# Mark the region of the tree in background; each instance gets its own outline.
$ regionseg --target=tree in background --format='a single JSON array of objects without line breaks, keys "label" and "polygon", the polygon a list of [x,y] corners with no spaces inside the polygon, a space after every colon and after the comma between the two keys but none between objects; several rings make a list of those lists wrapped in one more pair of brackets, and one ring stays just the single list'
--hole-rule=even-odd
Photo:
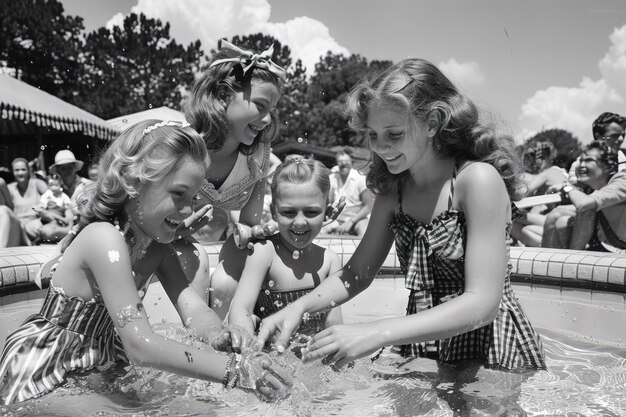
[{"label": "tree in background", "polygon": [[564,169],[568,170],[573,161],[582,153],[582,146],[579,140],[570,132],[563,129],[554,128],[545,130],[544,130],[527,139],[524,146],[530,146],[538,142],[543,142],[548,141],[552,143],[557,150],[557,155],[554,161],[554,164]]},{"label": "tree in background", "polygon": [[391,66],[391,61],[373,61],[368,64],[367,59],[358,55],[351,55],[347,57],[342,54],[335,54],[328,52],[316,65],[316,72],[311,78],[309,88],[310,94],[308,95],[312,109],[309,122],[310,130],[309,139],[313,143],[325,146],[354,146],[361,147],[366,146],[364,139],[349,128],[347,116],[344,111],[347,94],[361,80],[367,76],[377,73]]},{"label": "tree in background", "polygon": [[0,0],[0,66],[16,78],[65,100],[71,99],[78,79],[82,70],[81,60],[83,23],[82,17],[65,16],[62,4],[55,0]]},{"label": "tree in background", "polygon": [[80,86],[73,100],[75,104],[105,119],[140,111],[153,107],[168,106],[180,110],[184,96],[193,84],[195,73],[199,71],[203,54],[199,40],[185,47],[170,38],[170,28],[169,23],[162,24],[160,20],[150,19],[142,14],[137,15],[133,13],[125,17],[121,27],[115,26],[110,30],[103,27],[87,35],[84,50],[84,71],[80,81]]}]

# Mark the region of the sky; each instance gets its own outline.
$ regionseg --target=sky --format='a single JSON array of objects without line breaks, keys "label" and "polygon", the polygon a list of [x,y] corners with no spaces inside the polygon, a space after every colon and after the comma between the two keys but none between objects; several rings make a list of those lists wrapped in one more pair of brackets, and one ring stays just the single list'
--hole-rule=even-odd
[{"label": "sky", "polygon": [[200,38],[206,52],[215,47],[218,38],[260,32],[272,35],[292,49],[292,56],[302,59],[306,67],[312,69],[319,56],[330,50],[336,53],[359,54],[370,60],[385,59],[396,62],[407,57],[420,57],[432,61],[490,116],[509,130],[520,140],[543,129],[557,127],[570,130],[584,143],[591,141],[591,123],[601,112],[610,111],[626,115],[626,2],[622,0],[471,0],[152,0],[60,0],[67,14],[83,16],[87,31],[121,22],[125,13],[138,12],[170,22],[172,37],[185,44]]}]

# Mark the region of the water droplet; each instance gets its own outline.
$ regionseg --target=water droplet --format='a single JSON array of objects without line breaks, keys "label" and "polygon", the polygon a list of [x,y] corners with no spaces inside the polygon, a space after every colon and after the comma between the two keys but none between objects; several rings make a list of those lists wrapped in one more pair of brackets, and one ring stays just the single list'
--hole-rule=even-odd
[{"label": "water droplet", "polygon": [[348,288],[350,287],[350,283],[347,281],[345,281],[344,284],[345,287]]},{"label": "water droplet", "polygon": [[268,282],[269,287],[273,287],[274,286],[274,282],[275,281],[271,280]]},{"label": "water droplet", "polygon": [[266,289],[265,292],[266,295],[270,295],[270,290]]},{"label": "water droplet", "polygon": [[122,122],[123,123],[128,123],[128,120],[127,119],[123,119]]},{"label": "water droplet", "polygon": [[330,304],[333,308],[336,304],[334,300],[333,299],[330,303]]},{"label": "water droplet", "polygon": [[153,107],[151,103],[148,105],[149,109],[153,109],[151,108]]}]

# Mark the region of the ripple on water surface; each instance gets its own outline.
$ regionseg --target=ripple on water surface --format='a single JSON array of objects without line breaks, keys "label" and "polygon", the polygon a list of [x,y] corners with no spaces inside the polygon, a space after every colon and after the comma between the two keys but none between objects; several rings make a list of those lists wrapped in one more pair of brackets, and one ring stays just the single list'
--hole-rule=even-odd
[{"label": "ripple on water surface", "polygon": [[[458,415],[509,416],[565,415],[570,416],[626,416],[626,349],[622,346],[600,344],[593,340],[568,333],[541,329],[549,370],[523,373],[503,372],[470,365],[460,368],[440,366],[434,361],[426,359],[406,360],[386,350],[373,365],[369,359],[358,360],[352,368],[336,371],[319,363],[302,364],[294,353],[299,346],[275,359],[295,373],[295,383],[291,396],[277,404],[261,403],[253,394],[237,390],[227,390],[219,384],[181,377],[152,369],[117,365],[102,366],[98,371],[74,375],[65,386],[41,398],[8,407],[0,407],[0,414],[11,416],[30,416],[35,415],[58,416],[76,415],[87,416],[321,416],[426,416],[433,417]],[[158,332],[180,342],[203,346],[183,328],[169,324],[158,324]]]}]

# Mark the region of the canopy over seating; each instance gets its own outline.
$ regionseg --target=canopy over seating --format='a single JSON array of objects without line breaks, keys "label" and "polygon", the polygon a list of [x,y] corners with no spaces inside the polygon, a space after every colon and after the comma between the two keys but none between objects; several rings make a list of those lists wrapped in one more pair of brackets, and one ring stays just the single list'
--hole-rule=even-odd
[{"label": "canopy over seating", "polygon": [[[4,121],[2,134],[16,134],[29,133],[29,126],[36,126],[40,128],[50,128],[62,132],[79,133],[99,139],[109,140],[114,138],[117,132],[107,126],[104,120],[78,107],[64,101],[46,92],[5,74],[0,74],[0,118]],[[10,123],[15,120],[20,123]]]},{"label": "canopy over seating", "polygon": [[177,121],[184,122],[186,118],[182,112],[164,106],[122,116],[107,120],[106,123],[108,127],[117,131],[120,132],[133,125],[141,121],[152,119]]}]

